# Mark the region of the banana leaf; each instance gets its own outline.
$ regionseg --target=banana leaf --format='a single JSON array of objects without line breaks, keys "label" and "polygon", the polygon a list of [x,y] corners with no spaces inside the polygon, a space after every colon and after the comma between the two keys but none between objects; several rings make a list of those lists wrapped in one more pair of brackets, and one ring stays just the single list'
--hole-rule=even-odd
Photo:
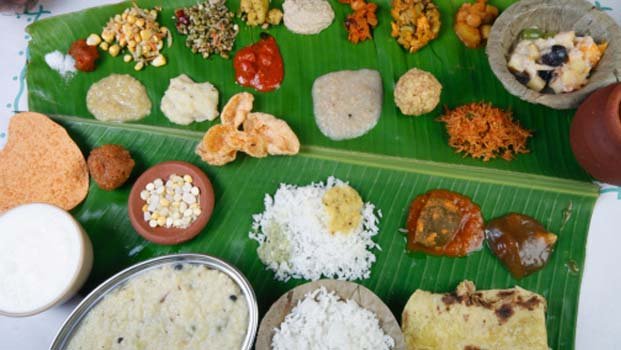
[{"label": "banana leaf", "polygon": [[[282,117],[294,128],[304,146],[299,156],[256,159],[243,156],[225,167],[209,167],[194,155],[194,149],[211,122],[196,123],[186,127],[171,124],[161,112],[158,105],[170,79],[184,72],[197,81],[211,81],[220,91],[223,102],[236,92],[247,90],[234,84],[232,63],[217,56],[207,60],[192,54],[183,44],[184,38],[174,33],[174,46],[164,50],[169,62],[166,66],[136,72],[119,57],[104,55],[96,71],[65,80],[45,64],[43,56],[52,50],[66,51],[73,40],[99,32],[109,18],[131,4],[125,3],[110,5],[38,21],[27,28],[31,36],[28,67],[29,109],[58,116],[54,119],[66,127],[86,155],[95,146],[110,143],[123,144],[138,162],[132,179],[152,165],[168,160],[185,160],[200,166],[210,177],[215,187],[216,205],[211,221],[201,234],[192,241],[176,246],[162,246],[147,242],[135,233],[127,216],[127,199],[132,181],[117,191],[105,192],[92,183],[87,199],[72,212],[92,238],[95,254],[94,268],[84,293],[125,266],[156,256],[180,252],[196,252],[216,255],[236,265],[248,277],[257,294],[262,315],[281,294],[305,281],[278,282],[259,260],[256,251],[257,243],[248,238],[253,214],[263,211],[263,195],[275,192],[281,182],[303,185],[326,179],[330,174],[347,181],[384,213],[376,240],[381,246],[369,280],[356,281],[376,292],[398,317],[410,294],[418,288],[439,292],[451,291],[463,279],[473,280],[479,288],[504,288],[518,285],[546,296],[548,303],[547,327],[551,349],[573,349],[579,296],[588,227],[597,192],[570,152],[568,130],[573,111],[558,111],[526,103],[506,93],[492,73],[483,50],[467,50],[452,31],[452,17],[462,1],[436,0],[442,13],[443,28],[438,39],[416,54],[407,54],[390,36],[390,0],[381,0],[378,15],[380,24],[374,32],[374,40],[352,46],[342,23],[350,7],[331,0],[337,19],[328,29],[316,36],[294,35],[281,26],[268,29],[279,43],[285,62],[285,81],[277,92],[256,94],[255,109]],[[486,220],[514,211],[535,217],[560,238],[550,263],[541,271],[517,282],[487,248],[462,259],[407,254],[404,236],[399,229],[404,227],[410,201],[416,196],[436,187],[464,193],[480,205]],[[333,142],[322,136],[314,122],[310,89],[315,78],[333,70],[369,68],[380,70],[384,84],[384,102],[381,120],[369,134],[354,140]],[[511,110],[522,125],[534,131],[530,154],[521,155],[511,162],[499,160],[486,163],[456,155],[448,145],[443,125],[434,120],[444,109],[481,99]],[[85,95],[91,84],[112,73],[129,73],[144,84],[154,105],[150,115],[139,122],[122,124],[97,122],[86,108]],[[402,116],[391,100],[396,79],[412,66],[431,71],[444,85],[441,105],[430,115],[415,118]],[[161,22],[174,32],[173,9],[195,3],[188,0],[136,1],[142,7],[163,6]],[[257,41],[261,30],[240,23],[241,30],[235,49]],[[497,0],[492,3],[504,9],[513,1]],[[237,11],[239,1],[228,1],[230,9]]]}]

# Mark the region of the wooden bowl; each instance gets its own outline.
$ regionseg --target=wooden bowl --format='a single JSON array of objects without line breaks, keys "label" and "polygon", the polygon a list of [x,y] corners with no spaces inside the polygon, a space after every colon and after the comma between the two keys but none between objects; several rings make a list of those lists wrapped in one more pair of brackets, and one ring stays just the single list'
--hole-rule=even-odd
[{"label": "wooden bowl", "polygon": [[[545,105],[555,109],[567,109],[576,108],[593,91],[621,80],[621,29],[615,21],[608,15],[594,7],[592,3],[582,0],[522,0],[509,7],[497,19],[492,28],[486,49],[490,65],[494,73],[510,93],[528,102]],[[519,33],[525,28],[537,27],[545,31],[555,32],[568,31],[574,31],[578,34],[591,35],[597,43],[606,41],[609,45],[604,55],[596,68],[592,72],[587,85],[574,92],[561,94],[540,93],[530,89],[518,81],[509,70],[507,65],[512,49],[517,42]]]},{"label": "wooden bowl", "polygon": [[[131,223],[134,228],[141,236],[150,241],[158,244],[167,245],[172,245],[181,243],[190,240],[200,233],[209,220],[213,211],[214,203],[214,194],[212,185],[207,175],[197,167],[187,162],[175,161],[168,161],[156,165],[150,168],[139,177],[133,186],[128,201],[128,210]],[[176,174],[180,176],[189,175],[192,177],[194,185],[198,187],[200,191],[199,198],[201,213],[198,217],[189,227],[184,229],[176,228],[157,227],[153,228],[144,220],[142,208],[145,202],[140,196],[141,191],[144,190],[147,184],[160,177],[165,183],[171,174]]]},{"label": "wooden bowl", "polygon": [[405,343],[402,331],[396,319],[390,310],[377,295],[365,287],[355,283],[343,281],[325,279],[312,282],[301,285],[289,291],[279,298],[271,307],[260,323],[257,339],[255,346],[255,350],[271,350],[271,344],[274,333],[274,329],[279,327],[285,318],[306,294],[323,286],[329,291],[333,291],[342,298],[353,300],[360,306],[375,313],[379,321],[380,326],[384,332],[395,340],[395,350],[405,350]]}]

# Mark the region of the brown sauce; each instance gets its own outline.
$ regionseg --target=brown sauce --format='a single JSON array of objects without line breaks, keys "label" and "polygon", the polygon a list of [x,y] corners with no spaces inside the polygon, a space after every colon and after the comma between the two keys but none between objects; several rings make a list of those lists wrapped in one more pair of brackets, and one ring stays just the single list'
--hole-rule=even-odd
[{"label": "brown sauce", "polygon": [[487,241],[489,246],[493,252],[503,263],[515,278],[519,279],[537,271],[541,269],[547,264],[557,239],[556,235],[547,231],[541,224],[534,219],[524,215],[513,213],[493,220],[488,223],[485,230]]},{"label": "brown sauce", "polygon": [[483,221],[479,207],[468,198],[460,194],[445,190],[433,190],[423,195],[419,196],[412,202],[407,221],[408,240],[407,245],[408,250],[422,252],[434,255],[442,255],[458,257],[466,255],[473,251],[480,249],[484,238]]}]

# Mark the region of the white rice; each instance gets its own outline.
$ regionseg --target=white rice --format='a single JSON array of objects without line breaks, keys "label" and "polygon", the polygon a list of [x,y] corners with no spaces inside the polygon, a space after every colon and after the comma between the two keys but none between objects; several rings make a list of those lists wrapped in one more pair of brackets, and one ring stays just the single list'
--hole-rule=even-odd
[{"label": "white rice", "polygon": [[284,322],[275,331],[272,341],[272,350],[288,350],[292,349],[301,350],[319,349],[326,350],[386,350],[394,348],[396,342],[381,329],[377,316],[372,312],[361,307],[354,300],[342,300],[333,292],[329,292],[323,287],[305,295],[304,299],[300,300],[297,305],[286,317]]},{"label": "white rice", "polygon": [[[259,256],[269,269],[275,272],[277,280],[286,281],[290,278],[312,280],[317,280],[323,277],[344,280],[366,279],[370,277],[370,269],[377,257],[370,251],[375,248],[381,249],[371,238],[379,233],[378,225],[380,213],[376,215],[374,205],[368,202],[363,205],[361,224],[349,234],[331,234],[328,229],[329,218],[322,202],[323,195],[329,188],[347,183],[330,176],[326,183],[320,182],[301,187],[282,183],[273,198],[268,193],[265,197],[265,212],[253,216],[253,228],[249,235],[253,239],[259,242]],[[267,246],[269,251],[265,252]]]}]

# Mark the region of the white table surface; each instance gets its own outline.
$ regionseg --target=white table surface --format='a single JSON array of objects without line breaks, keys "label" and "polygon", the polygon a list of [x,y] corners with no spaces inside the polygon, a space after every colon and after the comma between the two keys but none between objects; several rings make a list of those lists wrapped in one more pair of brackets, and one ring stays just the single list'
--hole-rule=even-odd
[{"label": "white table surface", "polygon": [[[601,195],[597,202],[591,222],[587,246],[587,253],[579,307],[576,347],[579,350],[606,350],[621,349],[621,301],[618,296],[621,285],[621,275],[618,262],[619,248],[621,244],[621,187],[602,185]],[[6,129],[9,119],[15,110],[27,110],[26,88],[24,80],[28,37],[24,30],[25,26],[41,18],[112,2],[104,0],[51,0],[43,1],[28,12],[18,11],[0,13],[0,40],[3,50],[0,61],[0,148],[7,138]],[[36,316],[25,318],[10,318],[0,316],[0,350],[35,350],[48,348],[59,327],[79,301],[77,297],[67,303]],[[611,15],[621,24],[621,0],[591,1]]]}]

